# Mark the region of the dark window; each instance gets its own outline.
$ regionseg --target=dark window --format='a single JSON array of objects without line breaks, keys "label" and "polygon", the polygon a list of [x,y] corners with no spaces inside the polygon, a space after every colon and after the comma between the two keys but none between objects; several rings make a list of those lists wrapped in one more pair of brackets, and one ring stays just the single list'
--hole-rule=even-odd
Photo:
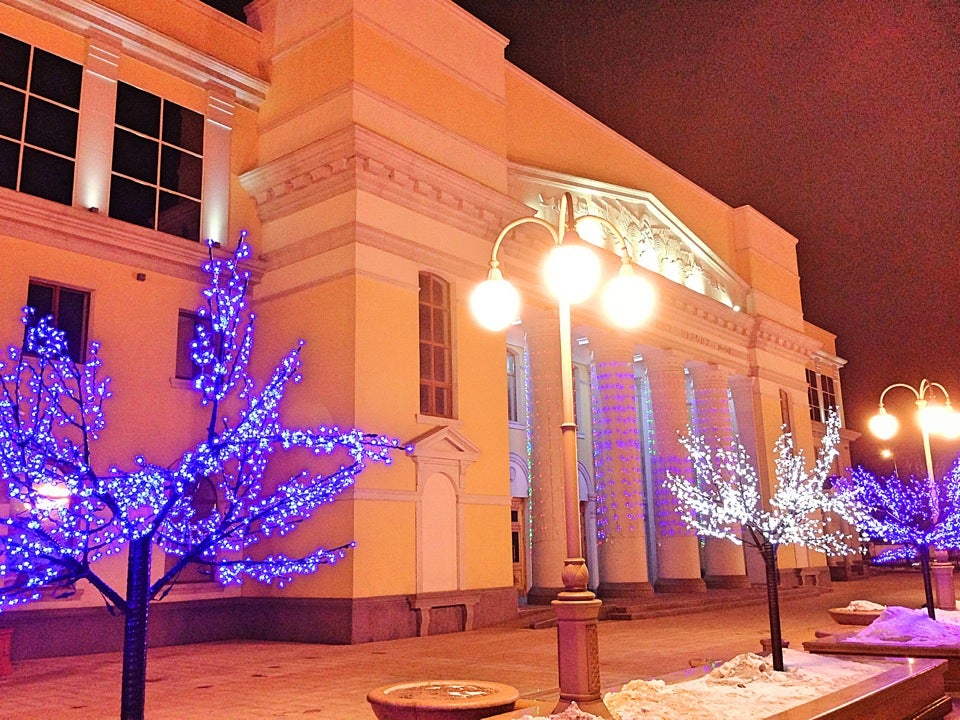
[{"label": "dark window", "polygon": [[90,293],[39,281],[31,281],[28,286],[27,305],[35,309],[31,323],[25,329],[24,341],[26,341],[26,332],[37,324],[41,317],[51,316],[56,327],[65,332],[69,357],[76,362],[85,363],[86,353],[87,333]]},{"label": "dark window", "polygon": [[[217,508],[217,489],[215,484],[210,478],[200,477],[191,491],[190,501],[194,514],[192,518],[196,521],[206,519]],[[211,567],[205,563],[189,562],[182,569],[176,579],[176,583],[191,583],[212,582],[214,578]],[[170,554],[166,556],[165,571],[172,569],[181,559],[178,555]]]},{"label": "dark window", "polygon": [[815,421],[819,422],[823,421],[821,410],[818,385],[817,373],[810,369],[806,369],[806,377],[808,388],[808,402],[810,414],[810,418]]},{"label": "dark window", "polygon": [[422,413],[443,417],[453,417],[452,386],[452,352],[450,338],[450,309],[449,286],[443,279],[429,273],[419,273],[419,306],[420,388],[420,408]]},{"label": "dark window", "polygon": [[181,310],[178,317],[177,346],[175,377],[181,379],[193,379],[199,374],[200,368],[193,362],[191,345],[196,335],[197,326],[203,326],[209,331],[212,326],[208,318],[201,318],[195,313]]},{"label": "dark window", "polygon": [[792,433],[792,423],[790,398],[788,392],[781,388],[779,392],[780,401],[781,419],[782,425],[787,433]]},{"label": "dark window", "polygon": [[200,204],[203,168],[202,154],[204,119],[202,115],[120,81],[118,85],[109,214],[114,218],[196,241],[200,241]]},{"label": "dark window", "polygon": [[80,65],[0,34],[0,186],[68,205],[72,204],[82,69]]},{"label": "dark window", "polygon": [[834,379],[827,375],[816,372],[809,368],[805,370],[808,387],[808,401],[811,420],[818,422],[825,422],[830,411],[837,408],[835,385]]},{"label": "dark window", "polygon": [[518,374],[517,369],[518,361],[516,352],[508,350],[506,355],[507,371],[507,392],[508,414],[508,421],[515,422],[519,421],[518,406]]}]

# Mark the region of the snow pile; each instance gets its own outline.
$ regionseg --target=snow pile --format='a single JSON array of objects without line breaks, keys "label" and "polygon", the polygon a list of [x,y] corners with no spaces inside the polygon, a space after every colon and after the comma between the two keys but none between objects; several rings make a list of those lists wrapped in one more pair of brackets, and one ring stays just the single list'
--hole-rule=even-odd
[{"label": "snow pile", "polygon": [[881,612],[886,609],[885,605],[880,604],[866,600],[853,600],[845,607],[842,609],[845,610],[855,612]]},{"label": "snow pile", "polygon": [[902,607],[891,606],[886,608],[880,616],[862,630],[844,638],[843,642],[874,643],[894,643],[929,646],[955,645],[960,644],[960,612],[954,611],[935,610],[936,620],[930,619],[925,608],[916,610]]},{"label": "snow pile", "polygon": [[[769,659],[750,653],[738,656],[698,679],[669,685],[661,680],[635,680],[624,685],[621,691],[604,695],[604,702],[616,720],[748,720],[766,717],[866,679],[885,671],[882,667],[784,649],[785,672],[774,672]],[[590,720],[596,717],[577,710],[580,714],[551,716],[549,720]],[[520,720],[547,720],[526,716]]]}]

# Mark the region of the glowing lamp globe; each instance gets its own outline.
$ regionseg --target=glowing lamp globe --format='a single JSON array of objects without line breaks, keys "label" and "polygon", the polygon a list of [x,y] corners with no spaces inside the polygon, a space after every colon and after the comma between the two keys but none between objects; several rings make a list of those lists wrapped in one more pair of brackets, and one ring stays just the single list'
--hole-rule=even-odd
[{"label": "glowing lamp globe", "polygon": [[927,404],[919,409],[918,416],[921,426],[929,433],[942,435],[947,424],[950,411],[944,405],[935,405]]},{"label": "glowing lamp globe", "polygon": [[880,412],[869,420],[868,427],[873,435],[882,440],[886,440],[891,438],[896,434],[899,424],[895,417],[888,414],[885,409],[881,407]]},{"label": "glowing lamp globe", "polygon": [[945,416],[943,426],[940,433],[949,439],[955,439],[960,438],[960,413],[948,407],[948,411]]},{"label": "glowing lamp globe", "polygon": [[560,300],[573,304],[581,302],[593,293],[599,282],[601,271],[601,264],[596,254],[589,245],[585,244],[574,231],[568,231],[562,244],[553,247],[543,267],[544,279],[551,293]]},{"label": "glowing lamp globe", "polygon": [[500,331],[505,329],[514,322],[518,315],[520,306],[520,298],[517,291],[510,282],[505,280],[498,268],[491,268],[487,279],[476,287],[470,297],[471,310],[478,323],[483,327],[492,331]]},{"label": "glowing lamp globe", "polygon": [[603,306],[606,313],[613,323],[622,328],[637,328],[650,316],[655,299],[654,290],[647,280],[635,275],[632,266],[623,263],[617,276],[607,284],[603,296]]}]

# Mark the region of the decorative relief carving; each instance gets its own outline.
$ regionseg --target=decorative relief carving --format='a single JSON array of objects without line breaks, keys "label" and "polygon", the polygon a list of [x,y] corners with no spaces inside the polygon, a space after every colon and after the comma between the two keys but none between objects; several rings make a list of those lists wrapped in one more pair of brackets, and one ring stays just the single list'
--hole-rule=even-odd
[{"label": "decorative relief carving", "polygon": [[[731,297],[731,283],[714,268],[705,266],[689,243],[688,239],[680,236],[670,228],[662,226],[647,208],[639,201],[636,209],[628,207],[623,201],[606,197],[573,194],[574,213],[578,216],[588,214],[599,216],[611,223],[625,239],[628,251],[636,264],[706,296],[730,306],[741,305],[744,299]],[[559,207],[559,195],[540,198],[541,214],[555,218]],[[616,253],[616,237],[604,226],[600,246]]]}]

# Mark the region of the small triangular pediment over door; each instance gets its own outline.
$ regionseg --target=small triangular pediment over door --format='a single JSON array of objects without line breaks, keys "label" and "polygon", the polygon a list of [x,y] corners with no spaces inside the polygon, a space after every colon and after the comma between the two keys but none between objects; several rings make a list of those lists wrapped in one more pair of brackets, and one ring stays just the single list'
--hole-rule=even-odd
[{"label": "small triangular pediment over door", "polygon": [[456,427],[447,425],[435,428],[413,439],[409,444],[412,448],[410,455],[417,466],[418,486],[420,478],[426,477],[435,472],[443,472],[456,481],[458,492],[462,490],[465,473],[468,467],[476,461],[480,454],[480,448]]}]

